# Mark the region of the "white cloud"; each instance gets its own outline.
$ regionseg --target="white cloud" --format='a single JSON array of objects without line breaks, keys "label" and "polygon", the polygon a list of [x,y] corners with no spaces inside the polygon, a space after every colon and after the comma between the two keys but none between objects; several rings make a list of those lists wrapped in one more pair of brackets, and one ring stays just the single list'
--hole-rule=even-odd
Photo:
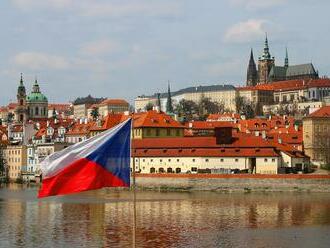
[{"label": "white cloud", "polygon": [[226,42],[230,42],[241,43],[250,42],[254,40],[259,39],[265,35],[266,29],[264,28],[265,20],[250,19],[250,20],[236,24],[231,27],[225,32],[224,41]]},{"label": "white cloud", "polygon": [[22,52],[14,56],[13,61],[15,65],[33,70],[37,70],[45,68],[62,70],[60,69],[67,69],[71,66],[70,65],[69,61],[64,58],[64,57],[37,52]]},{"label": "white cloud", "polygon": [[281,5],[289,1],[287,0],[229,0],[233,5],[242,6],[246,7],[245,8],[253,10],[258,9],[270,8],[271,7]]},{"label": "white cloud", "polygon": [[99,41],[95,41],[82,45],[80,50],[81,54],[86,55],[92,56],[105,55],[113,53],[120,51],[120,46],[116,41],[108,40],[97,40]]}]

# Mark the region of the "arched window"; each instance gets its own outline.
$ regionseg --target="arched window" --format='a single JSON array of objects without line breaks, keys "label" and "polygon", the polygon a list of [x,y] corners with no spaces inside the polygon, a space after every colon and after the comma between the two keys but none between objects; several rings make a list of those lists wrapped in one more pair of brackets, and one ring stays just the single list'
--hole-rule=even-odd
[{"label": "arched window", "polygon": [[176,171],[175,169],[176,173],[181,173],[181,168],[177,167],[179,168],[176,168]]},{"label": "arched window", "polygon": [[20,104],[22,107],[24,103],[23,99],[20,99]]},{"label": "arched window", "polygon": [[35,115],[39,115],[39,110],[38,106],[36,107],[35,108]]},{"label": "arched window", "polygon": [[155,173],[155,168],[153,167],[150,168],[150,173]]},{"label": "arched window", "polygon": [[167,168],[167,173],[173,173],[173,172],[172,168],[168,167],[170,168]]}]

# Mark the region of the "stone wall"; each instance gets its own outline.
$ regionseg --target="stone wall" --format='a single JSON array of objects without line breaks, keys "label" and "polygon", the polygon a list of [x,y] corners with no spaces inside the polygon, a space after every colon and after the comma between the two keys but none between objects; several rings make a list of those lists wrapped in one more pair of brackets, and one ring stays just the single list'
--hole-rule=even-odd
[{"label": "stone wall", "polygon": [[287,191],[320,192],[330,192],[330,175],[258,175],[260,174],[252,175],[245,174],[245,175],[199,174],[136,174],[136,184],[139,189],[178,191],[207,191],[230,192],[241,191],[245,192],[256,191]]}]

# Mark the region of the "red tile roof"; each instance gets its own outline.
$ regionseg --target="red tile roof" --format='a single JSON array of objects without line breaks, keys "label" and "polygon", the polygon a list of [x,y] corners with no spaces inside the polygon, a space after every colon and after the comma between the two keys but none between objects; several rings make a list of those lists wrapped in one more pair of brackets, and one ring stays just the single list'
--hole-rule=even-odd
[{"label": "red tile roof", "polygon": [[270,148],[264,148],[260,149],[248,148],[239,149],[229,148],[220,149],[210,148],[192,148],[194,149],[186,148],[182,149],[172,148],[166,149],[168,148],[162,149],[145,149],[141,148],[143,149],[138,149],[134,150],[134,155],[137,157],[278,157],[279,155],[274,149]]},{"label": "red tile roof", "polygon": [[117,125],[122,122],[123,116],[123,114],[117,114],[111,113],[107,115],[102,122],[102,125],[100,126],[99,127],[97,122],[94,123],[96,124],[92,127],[91,127],[90,131],[104,131],[109,129]]},{"label": "red tile roof", "polygon": [[67,136],[84,135],[88,135],[90,131],[90,130],[95,124],[95,122],[88,122],[87,124],[83,123],[82,124],[78,123],[74,124],[72,128],[66,133]]},{"label": "red tile roof", "polygon": [[122,99],[107,99],[103,101],[99,104],[99,106],[108,105],[119,105],[128,106],[129,104],[126,100]]},{"label": "red tile roof", "polygon": [[330,118],[330,106],[326,106],[322,107],[316,111],[312,113],[307,117],[310,118],[308,117],[317,118]]},{"label": "red tile roof", "polygon": [[266,84],[262,84],[254,86],[242,87],[238,88],[238,90],[267,90],[280,91],[284,91],[302,89],[314,87],[330,87],[330,79],[326,78],[322,79],[302,80],[294,80],[280,81]]},{"label": "red tile roof", "polygon": [[135,113],[134,115],[134,119],[133,124],[134,122],[134,128],[145,127],[153,127],[172,128],[184,128],[184,126],[177,121],[175,121],[172,117],[168,115],[163,112],[157,112],[156,110],[152,110],[150,111],[139,113]]}]

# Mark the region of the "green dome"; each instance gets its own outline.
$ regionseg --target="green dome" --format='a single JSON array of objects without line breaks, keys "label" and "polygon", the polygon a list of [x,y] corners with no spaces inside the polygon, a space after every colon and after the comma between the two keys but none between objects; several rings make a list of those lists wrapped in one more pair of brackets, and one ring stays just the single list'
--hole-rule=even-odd
[{"label": "green dome", "polygon": [[27,97],[27,102],[31,103],[32,102],[48,102],[48,100],[46,96],[39,92],[34,92],[30,93]]}]

